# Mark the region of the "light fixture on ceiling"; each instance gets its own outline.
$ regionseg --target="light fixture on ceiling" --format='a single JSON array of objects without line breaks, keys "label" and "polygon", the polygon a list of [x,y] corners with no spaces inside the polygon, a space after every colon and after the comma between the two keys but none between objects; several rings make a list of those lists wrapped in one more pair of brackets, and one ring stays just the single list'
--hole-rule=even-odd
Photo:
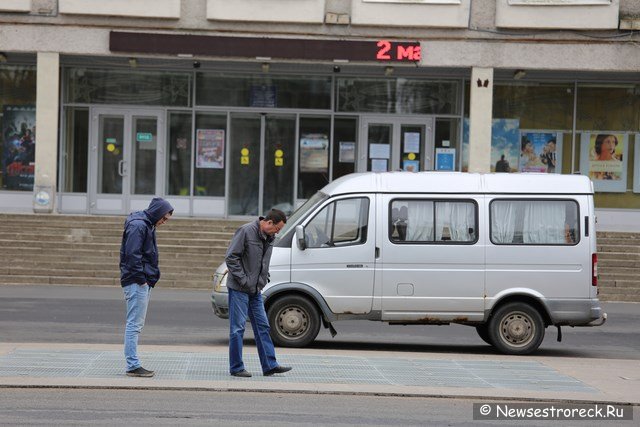
[{"label": "light fixture on ceiling", "polygon": [[394,72],[394,67],[390,66],[386,66],[384,72],[385,76],[391,76]]},{"label": "light fixture on ceiling", "polygon": [[137,68],[138,64],[137,58],[134,57],[130,57],[128,60],[129,66],[132,68]]},{"label": "light fixture on ceiling", "polygon": [[519,69],[514,72],[513,77],[515,80],[519,80],[525,77],[527,73],[526,72],[525,70]]},{"label": "light fixture on ceiling", "polygon": [[263,73],[268,73],[270,70],[270,64],[268,62],[264,62],[263,64],[262,62],[261,68]]}]

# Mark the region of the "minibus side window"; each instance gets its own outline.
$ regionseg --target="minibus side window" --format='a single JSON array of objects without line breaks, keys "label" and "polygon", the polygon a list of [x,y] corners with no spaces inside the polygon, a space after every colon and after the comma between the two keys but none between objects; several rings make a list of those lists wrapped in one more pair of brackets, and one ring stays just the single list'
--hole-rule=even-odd
[{"label": "minibus side window", "polygon": [[475,202],[457,200],[453,201],[437,200],[393,200],[390,207],[389,238],[394,243],[410,242],[415,243],[423,242],[438,243],[446,242],[457,243],[474,243],[477,239],[477,208]]},{"label": "minibus side window", "polygon": [[490,237],[493,244],[500,245],[574,245],[578,243],[580,238],[579,227],[579,211],[577,202],[572,200],[493,200],[490,205]]},{"label": "minibus side window", "polygon": [[356,245],[365,243],[367,239],[368,218],[369,206],[369,198],[354,198],[338,200],[325,206],[305,227],[306,248],[317,248],[341,246]]}]

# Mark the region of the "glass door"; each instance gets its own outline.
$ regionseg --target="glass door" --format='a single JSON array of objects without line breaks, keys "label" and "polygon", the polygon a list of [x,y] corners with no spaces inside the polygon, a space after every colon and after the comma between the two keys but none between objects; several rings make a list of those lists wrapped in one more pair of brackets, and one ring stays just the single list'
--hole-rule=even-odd
[{"label": "glass door", "polygon": [[380,172],[396,170],[414,171],[433,170],[433,117],[420,118],[364,116],[361,120],[361,128],[359,146],[358,171],[369,171]]},{"label": "glass door", "polygon": [[91,138],[90,171],[95,171],[90,178],[90,213],[103,214],[125,214],[132,210],[144,209],[152,196],[163,194],[163,179],[159,178],[164,176],[163,161],[164,157],[162,123],[162,112],[157,111],[106,109],[94,108],[91,115]]},{"label": "glass door", "polygon": [[230,147],[228,201],[228,216],[255,216],[263,214],[272,208],[279,208],[287,213],[293,209],[294,186],[296,117],[287,115],[243,114],[231,114],[230,125]]}]

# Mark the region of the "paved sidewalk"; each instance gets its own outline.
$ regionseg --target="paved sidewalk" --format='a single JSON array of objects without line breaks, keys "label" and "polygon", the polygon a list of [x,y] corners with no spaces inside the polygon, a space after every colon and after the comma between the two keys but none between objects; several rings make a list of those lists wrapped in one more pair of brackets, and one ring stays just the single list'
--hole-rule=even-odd
[{"label": "paved sidewalk", "polygon": [[157,372],[154,378],[130,378],[125,375],[121,345],[105,345],[13,343],[0,345],[0,387],[48,387],[231,390],[312,393],[329,393],[513,399],[640,404],[640,361],[551,357],[447,354],[299,349],[277,349],[279,363],[295,367],[289,374],[262,377],[255,347],[245,346],[245,365],[254,376],[248,379],[231,377],[228,373],[227,348],[219,346],[201,347],[140,346],[142,365]]}]

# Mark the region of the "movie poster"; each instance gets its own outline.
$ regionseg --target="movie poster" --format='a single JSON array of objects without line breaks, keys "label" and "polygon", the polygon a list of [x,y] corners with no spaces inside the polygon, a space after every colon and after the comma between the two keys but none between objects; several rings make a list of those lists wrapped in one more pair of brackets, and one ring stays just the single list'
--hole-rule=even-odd
[{"label": "movie poster", "polygon": [[539,131],[521,131],[521,146],[519,168],[520,172],[561,173],[562,136],[559,132]]},{"label": "movie poster", "polygon": [[[492,133],[490,167],[490,172],[518,172],[520,148],[519,147],[520,127],[519,119],[492,119]],[[467,173],[469,166],[470,153],[469,140],[470,128],[469,123],[469,119],[465,118],[463,122],[463,135],[461,155],[461,170]]]},{"label": "movie poster", "polygon": [[517,172],[520,151],[519,142],[520,133],[519,126],[519,119],[493,119],[492,124],[491,162],[491,172]]},{"label": "movie poster", "polygon": [[225,129],[197,129],[196,134],[196,168],[219,169],[223,169],[224,165]]},{"label": "movie poster", "polygon": [[582,173],[590,177],[594,184],[595,190],[599,192],[626,192],[627,169],[628,136],[625,132],[607,131],[594,131],[592,132],[586,132],[581,134],[581,151],[580,168]]},{"label": "movie poster", "polygon": [[35,115],[36,111],[34,106],[15,106],[7,105],[3,107],[2,128],[2,137],[3,143],[2,162],[3,186],[5,190],[24,191],[33,191],[35,168],[35,154],[36,132]]}]

